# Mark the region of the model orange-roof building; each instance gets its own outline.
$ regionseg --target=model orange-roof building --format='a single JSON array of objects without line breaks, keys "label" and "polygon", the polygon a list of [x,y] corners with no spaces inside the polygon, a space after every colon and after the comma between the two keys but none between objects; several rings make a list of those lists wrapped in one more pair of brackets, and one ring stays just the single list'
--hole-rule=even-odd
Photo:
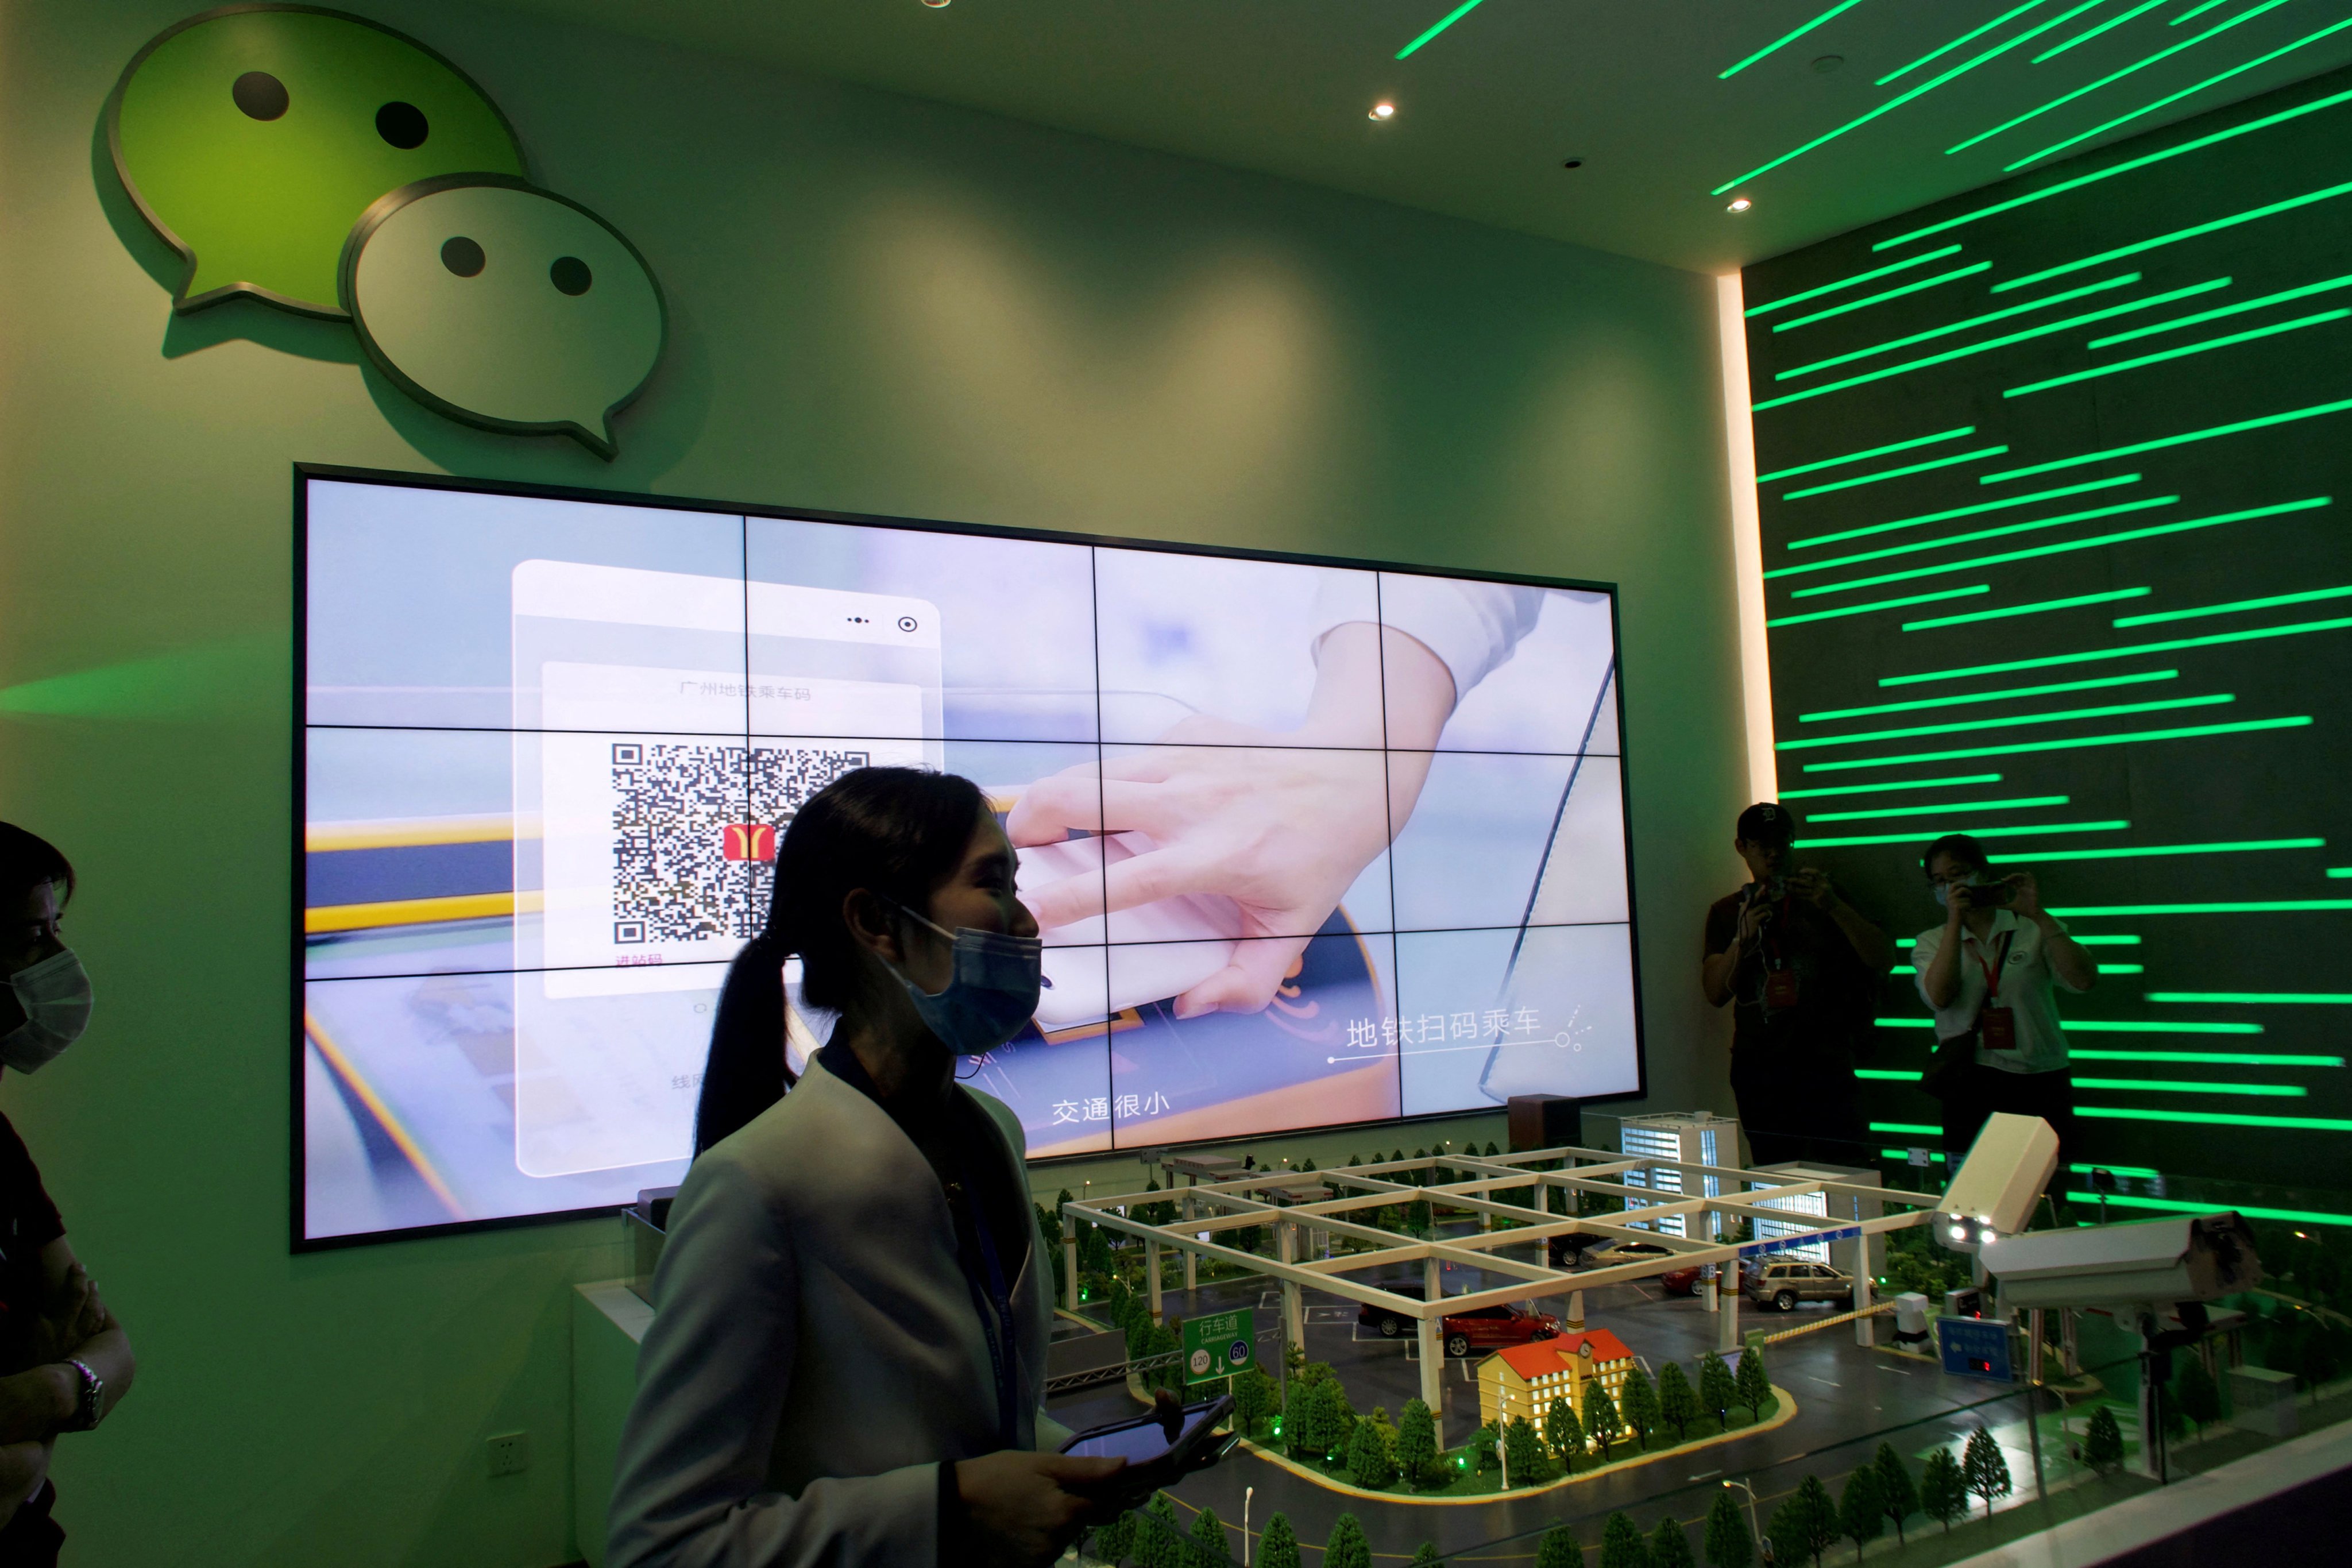
[{"label": "model orange-roof building", "polygon": [[1633,1360],[1633,1352],[1616,1335],[1605,1330],[1591,1330],[1501,1349],[1480,1363],[1478,1374],[1482,1421],[1502,1423],[1523,1417],[1543,1429],[1548,1408],[1554,1398],[1564,1398],[1582,1413],[1588,1384],[1596,1383],[1614,1399]]}]

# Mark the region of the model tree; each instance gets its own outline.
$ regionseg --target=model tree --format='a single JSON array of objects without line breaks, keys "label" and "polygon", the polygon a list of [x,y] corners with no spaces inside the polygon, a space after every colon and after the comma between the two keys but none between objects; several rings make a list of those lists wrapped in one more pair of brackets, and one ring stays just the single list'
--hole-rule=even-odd
[{"label": "model tree", "polygon": [[1324,1568],[1371,1568],[1371,1555],[1367,1537],[1358,1518],[1351,1512],[1342,1512],[1335,1521],[1325,1551]]},{"label": "model tree", "polygon": [[1184,1562],[1186,1542],[1171,1502],[1164,1493],[1156,1493],[1139,1521],[1139,1537],[1132,1552],[1139,1568],[1188,1568]]},{"label": "model tree", "polygon": [[1417,1398],[1406,1402],[1400,1419],[1395,1451],[1396,1464],[1409,1482],[1424,1485],[1433,1479],[1438,1458],[1433,1418],[1426,1403]]},{"label": "model tree", "polygon": [[1880,1500],[1884,1514],[1898,1531],[1898,1544],[1908,1544],[1903,1529],[1907,1517],[1919,1510],[1918,1493],[1906,1465],[1891,1443],[1882,1443],[1874,1458],[1873,1468],[1877,1480]]},{"label": "model tree", "polygon": [[1334,1457],[1344,1454],[1352,1438],[1360,1419],[1347,1395],[1344,1386],[1334,1377],[1318,1387],[1318,1399],[1329,1432],[1328,1450]]},{"label": "model tree", "polygon": [[1874,1467],[1865,1466],[1853,1471],[1847,1479],[1839,1499],[1838,1532],[1854,1542],[1858,1563],[1868,1542],[1882,1535],[1886,1526],[1884,1502]]},{"label": "model tree", "polygon": [[1545,1437],[1563,1474],[1572,1473],[1575,1457],[1583,1449],[1585,1437],[1581,1424],[1571,1403],[1567,1398],[1556,1396],[1550,1401],[1546,1413]]},{"label": "model tree", "polygon": [[1426,1235],[1432,1230],[1433,1222],[1431,1206],[1426,1199],[1416,1199],[1410,1206],[1407,1212],[1406,1229],[1417,1235]]},{"label": "model tree", "polygon": [[1926,1460],[1920,1483],[1921,1512],[1941,1523],[1948,1532],[1954,1520],[1966,1512],[1969,1494],[1959,1465],[1948,1449],[1939,1448],[1931,1452]]},{"label": "model tree", "polygon": [[1540,1437],[1533,1425],[1522,1415],[1511,1419],[1504,1428],[1503,1441],[1509,1471],[1516,1484],[1525,1486],[1536,1484],[1549,1479],[1548,1458]]},{"label": "model tree", "polygon": [[2195,1426],[2200,1437],[2205,1425],[2219,1418],[2221,1412],[2219,1391],[2201,1357],[2191,1353],[2177,1378],[2177,1404],[2181,1414]]},{"label": "model tree", "polygon": [[1683,1525],[1670,1514],[1662,1519],[1649,1540],[1648,1547],[1651,1568],[1697,1568],[1689,1541]]},{"label": "model tree", "polygon": [[1583,1557],[1581,1549],[1565,1523],[1555,1523],[1546,1531],[1538,1544],[1534,1568],[1582,1568]]},{"label": "model tree", "polygon": [[1301,1552],[1295,1531],[1284,1513],[1276,1512],[1268,1520],[1265,1530],[1259,1540],[1254,1560],[1259,1568],[1301,1568]]},{"label": "model tree", "polygon": [[1659,1372],[1656,1388],[1659,1418],[1675,1428],[1678,1442],[1686,1439],[1688,1424],[1701,1413],[1697,1396],[1679,1363],[1668,1361]]},{"label": "model tree", "polygon": [[1409,1568],[1444,1568],[1444,1560],[1433,1542],[1423,1541],[1416,1550]]},{"label": "model tree", "polygon": [[1979,1426],[1969,1437],[1961,1461],[1961,1468],[1967,1490],[1983,1500],[1989,1519],[1994,1497],[2009,1495],[2013,1486],[2006,1458],[1986,1427]]},{"label": "model tree", "polygon": [[1358,1422],[1349,1441],[1348,1451],[1348,1468],[1353,1484],[1365,1489],[1377,1490],[1386,1488],[1396,1479],[1396,1464],[1387,1436],[1380,1425],[1370,1419]]},{"label": "model tree", "polygon": [[1586,1383],[1582,1415],[1585,1430],[1599,1445],[1603,1463],[1608,1460],[1612,1445],[1625,1430],[1620,1409],[1607,1388],[1596,1378]]},{"label": "model tree", "polygon": [[2124,1443],[2119,1425],[2110,1405],[2102,1403],[2093,1414],[2088,1423],[2083,1452],[2084,1462],[2100,1473],[2120,1467],[2124,1459]]},{"label": "model tree", "polygon": [[1273,1414],[1279,1397],[1279,1391],[1274,1380],[1259,1367],[1253,1365],[1234,1379],[1234,1394],[1236,1422],[1244,1436],[1255,1436],[1261,1424]]},{"label": "model tree", "polygon": [[1225,1530],[1213,1508],[1203,1507],[1194,1521],[1190,1534],[1192,1550],[1188,1554],[1187,1568],[1223,1568],[1229,1560]]},{"label": "model tree", "polygon": [[1122,1511],[1117,1518],[1094,1531],[1089,1543],[1090,1552],[1109,1563],[1118,1563],[1132,1551],[1137,1535],[1137,1519],[1132,1511]]},{"label": "model tree", "polygon": [[1754,1543],[1747,1519],[1728,1489],[1718,1490],[1707,1516],[1702,1544],[1706,1562],[1713,1568],[1749,1568],[1755,1555]]},{"label": "model tree", "polygon": [[1698,1394],[1701,1405],[1717,1415],[1719,1427],[1727,1427],[1727,1410],[1738,1398],[1736,1379],[1719,1354],[1712,1350],[1705,1353],[1700,1363]]},{"label": "model tree", "polygon": [[1618,1510],[1608,1517],[1603,1531],[1600,1568],[1649,1568],[1649,1552],[1642,1532],[1627,1514]]},{"label": "model tree", "polygon": [[1657,1389],[1639,1363],[1628,1367],[1620,1393],[1622,1411],[1626,1426],[1633,1430],[1642,1448],[1645,1452],[1648,1435],[1660,1425],[1661,1409]]},{"label": "model tree", "polygon": [[1809,1556],[1818,1567],[1822,1554],[1839,1539],[1837,1507],[1819,1478],[1808,1475],[1793,1494],[1773,1512],[1767,1528],[1776,1562],[1792,1563]]},{"label": "model tree", "polygon": [[1466,1445],[1475,1471],[1480,1473],[1497,1468],[1499,1437],[1494,1424],[1488,1423],[1475,1430]]},{"label": "model tree", "polygon": [[1752,1421],[1760,1419],[1761,1406],[1774,1398],[1760,1348],[1751,1345],[1741,1352],[1735,1381],[1738,1401],[1750,1408]]}]

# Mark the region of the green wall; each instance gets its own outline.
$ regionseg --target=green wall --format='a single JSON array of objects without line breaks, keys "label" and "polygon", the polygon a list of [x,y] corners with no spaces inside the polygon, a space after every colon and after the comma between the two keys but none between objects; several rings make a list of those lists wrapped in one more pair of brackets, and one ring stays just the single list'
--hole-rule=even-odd
[{"label": "green wall", "polygon": [[[348,330],[233,302],[184,321],[167,315],[168,252],[133,219],[103,158],[100,106],[121,64],[182,8],[134,0],[0,0],[0,812],[58,839],[85,874],[68,928],[101,993],[88,1040],[37,1079],[0,1087],[143,1361],[138,1393],[103,1433],[63,1443],[57,1475],[83,1562],[546,1565],[566,1560],[566,1284],[622,1270],[609,1221],[292,1257],[288,1254],[290,463],[310,460],[1612,579],[1623,584],[1628,721],[1652,1079],[1664,1102],[1721,1101],[1720,1044],[1687,973],[1699,908],[1734,879],[1723,844],[1742,777],[1710,282],[1696,276],[970,113],[452,5],[364,7],[457,59],[512,115],[542,181],[611,216],[652,259],[673,308],[672,350],[605,466],[566,441],[492,437],[423,413],[363,367]],[[517,1427],[533,1434],[529,1474],[487,1481],[481,1439]]]}]

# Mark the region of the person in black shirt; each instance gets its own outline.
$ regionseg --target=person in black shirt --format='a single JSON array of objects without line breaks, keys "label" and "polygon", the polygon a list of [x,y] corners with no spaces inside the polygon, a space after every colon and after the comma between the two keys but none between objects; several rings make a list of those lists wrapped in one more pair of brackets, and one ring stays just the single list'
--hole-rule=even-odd
[{"label": "person in black shirt", "polygon": [[[58,1435],[94,1427],[127,1392],[135,1368],[129,1342],[66,1239],[65,1227],[27,1150],[5,1118],[0,1116],[0,1568],[45,1568],[56,1563],[65,1534],[51,1516],[57,1492],[47,1478]],[[79,1037],[89,1012],[89,980],[58,929],[75,887],[72,868],[53,845],[16,826],[0,822],[0,1065],[27,1074],[53,1059]]]},{"label": "person in black shirt", "polygon": [[1754,879],[1746,888],[1712,904],[1706,917],[1701,984],[1710,1005],[1734,1005],[1735,1026],[1730,1079],[1753,1163],[1762,1165],[1805,1159],[1845,1165],[1860,1164],[1866,1137],[1853,1072],[1857,1052],[1893,951],[1886,935],[1839,895],[1824,873],[1790,866],[1794,819],[1776,803],[1759,803],[1740,814],[1734,845]]}]

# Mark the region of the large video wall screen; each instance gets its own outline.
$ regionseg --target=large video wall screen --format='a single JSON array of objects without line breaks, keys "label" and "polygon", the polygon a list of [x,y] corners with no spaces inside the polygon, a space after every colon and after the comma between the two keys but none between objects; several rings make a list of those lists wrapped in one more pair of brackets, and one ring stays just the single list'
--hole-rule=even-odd
[{"label": "large video wall screen", "polygon": [[[610,1207],[683,1173],[714,1005],[727,965],[767,916],[776,838],[809,795],[854,767],[890,763],[949,770],[979,782],[1021,848],[1021,891],[1045,927],[1047,990],[1034,1022],[969,1072],[1021,1116],[1032,1157],[1048,1158],[1493,1108],[1516,1092],[1615,1096],[1641,1090],[1612,594],[1604,587],[1399,573],[1368,566],[908,524],[578,499],[318,471],[304,474],[303,910],[299,1083],[298,1244]],[[798,1068],[828,1033],[787,964],[787,1058]]]}]

